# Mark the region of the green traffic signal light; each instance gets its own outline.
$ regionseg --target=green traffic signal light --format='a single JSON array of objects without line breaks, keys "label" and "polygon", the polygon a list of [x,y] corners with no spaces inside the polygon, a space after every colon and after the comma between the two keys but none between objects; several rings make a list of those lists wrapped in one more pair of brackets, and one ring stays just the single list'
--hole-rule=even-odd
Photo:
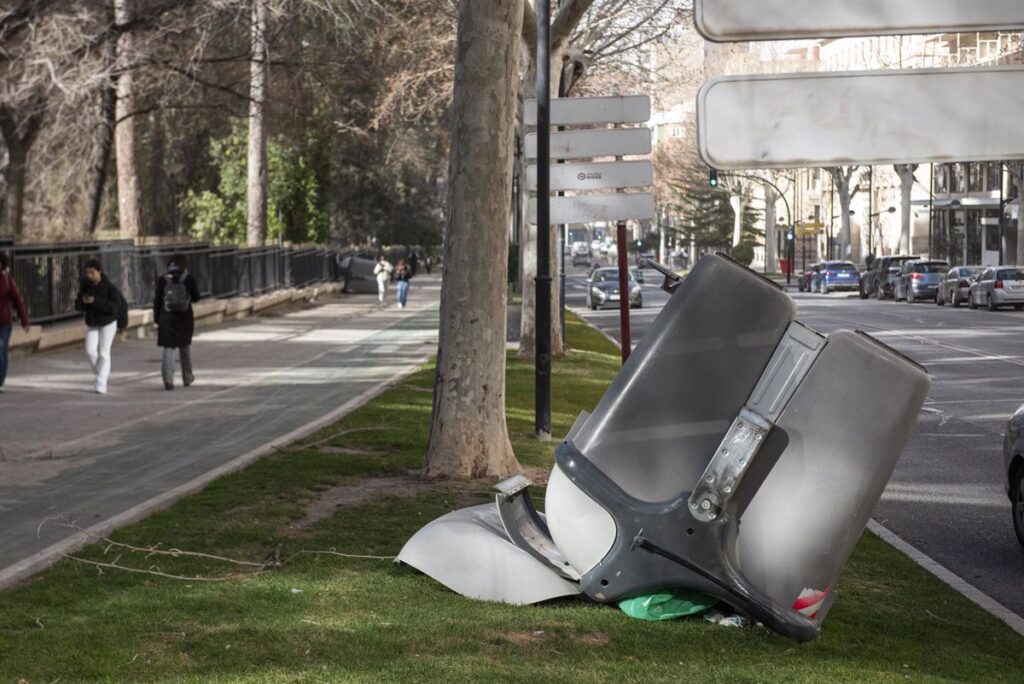
[{"label": "green traffic signal light", "polygon": [[718,170],[711,168],[713,169],[709,169],[709,187],[715,188],[719,186]]}]

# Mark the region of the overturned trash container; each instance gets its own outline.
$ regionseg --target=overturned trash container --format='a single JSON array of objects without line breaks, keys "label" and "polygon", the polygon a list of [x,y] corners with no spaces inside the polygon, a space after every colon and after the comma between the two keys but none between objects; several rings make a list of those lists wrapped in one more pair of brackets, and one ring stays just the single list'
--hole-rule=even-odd
[{"label": "overturned trash container", "polygon": [[526,604],[579,593],[606,604],[673,590],[699,592],[723,602],[781,634],[801,641],[815,638],[834,597],[832,587],[869,518],[910,435],[930,384],[924,368],[862,333],[841,331],[824,336],[795,321],[795,304],[778,286],[723,256],[704,257],[684,282],[665,281],[672,296],[592,413],[581,415],[559,448],[546,492],[544,516],[534,510],[524,477],[513,478],[498,485],[497,503],[456,511],[429,524],[408,541],[398,558],[470,598]]}]

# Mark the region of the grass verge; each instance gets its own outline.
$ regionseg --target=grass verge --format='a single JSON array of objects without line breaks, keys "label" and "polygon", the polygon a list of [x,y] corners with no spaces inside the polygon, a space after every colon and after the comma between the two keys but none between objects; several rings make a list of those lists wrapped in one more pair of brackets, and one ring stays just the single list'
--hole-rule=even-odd
[{"label": "grass verge", "polygon": [[[138,547],[177,548],[260,563],[268,557],[284,559],[281,569],[248,576],[250,568],[203,557],[148,554],[99,543],[78,553],[85,560],[198,579],[172,579],[66,560],[19,587],[0,593],[0,682],[159,681],[206,682],[438,681],[500,679],[523,681],[881,682],[926,681],[1020,681],[1024,668],[1020,637],[873,536],[866,533],[837,585],[840,596],[817,643],[798,645],[760,629],[729,629],[695,619],[651,624],[631,620],[617,610],[573,600],[528,608],[467,601],[411,570],[384,561],[299,552],[313,550],[392,556],[421,525],[453,508],[489,500],[488,483],[426,487],[409,474],[420,466],[427,438],[433,369],[427,367],[322,433],[212,483],[206,490],[113,535],[113,541]],[[619,367],[618,351],[598,333],[573,317],[566,322],[573,353],[554,364],[554,433],[564,434],[579,411],[592,408]],[[510,355],[508,370],[508,422],[519,459],[529,467],[550,468],[553,446],[532,440],[532,365]],[[208,579],[237,573],[242,575],[216,583]]]}]

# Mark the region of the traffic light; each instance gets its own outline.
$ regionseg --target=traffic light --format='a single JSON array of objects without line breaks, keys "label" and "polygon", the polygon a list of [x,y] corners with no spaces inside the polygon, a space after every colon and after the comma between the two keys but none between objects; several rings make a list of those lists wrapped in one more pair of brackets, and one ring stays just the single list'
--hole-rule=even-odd
[{"label": "traffic light", "polygon": [[719,185],[718,169],[711,168],[709,171],[709,186],[716,189]]},{"label": "traffic light", "polygon": [[795,229],[791,226],[786,228],[786,241],[793,241],[795,238]]}]

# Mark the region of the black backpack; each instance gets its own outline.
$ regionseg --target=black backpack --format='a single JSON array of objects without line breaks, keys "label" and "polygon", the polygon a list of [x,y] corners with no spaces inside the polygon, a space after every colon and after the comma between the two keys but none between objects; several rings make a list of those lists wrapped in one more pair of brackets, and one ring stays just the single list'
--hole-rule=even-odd
[{"label": "black backpack", "polygon": [[117,304],[117,311],[116,318],[118,330],[125,330],[128,326],[129,320],[129,306],[123,294],[116,288],[112,288],[112,292]]},{"label": "black backpack", "polygon": [[164,310],[171,313],[186,313],[191,307],[191,298],[185,285],[182,279],[174,280],[169,274],[166,278],[166,285],[163,298],[164,306]]}]

